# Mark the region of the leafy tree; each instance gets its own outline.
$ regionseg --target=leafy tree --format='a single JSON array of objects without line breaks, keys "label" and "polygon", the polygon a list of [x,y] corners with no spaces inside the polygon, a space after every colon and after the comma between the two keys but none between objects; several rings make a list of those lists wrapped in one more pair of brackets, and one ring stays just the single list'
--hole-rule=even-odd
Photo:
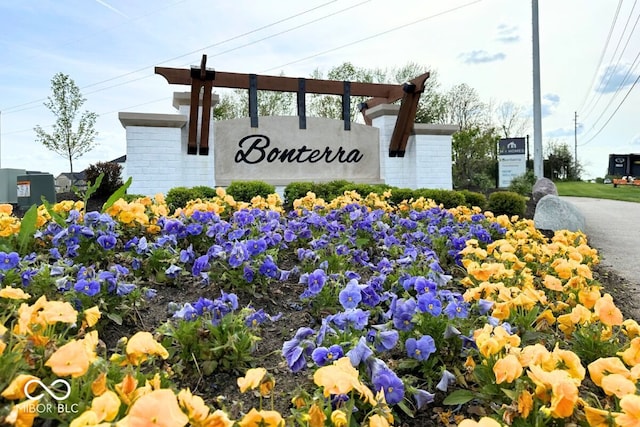
[{"label": "leafy tree", "polygon": [[77,127],[74,131],[74,123],[79,112],[86,99],[82,97],[79,89],[75,83],[69,76],[58,72],[51,80],[52,89],[53,93],[44,104],[56,117],[56,122],[53,126],[53,132],[49,134],[38,125],[33,129],[36,133],[36,140],[40,142],[48,149],[69,160],[70,170],[73,177],[73,161],[94,148],[96,144],[93,142],[98,133],[94,128],[97,114],[86,111],[82,113],[78,121]]},{"label": "leafy tree", "polygon": [[582,172],[582,167],[580,163],[576,164],[573,156],[568,144],[566,142],[562,142],[555,140],[549,140],[546,147],[545,175],[551,179],[556,180],[579,180]]},{"label": "leafy tree", "polygon": [[464,83],[462,83],[451,88],[445,95],[446,109],[445,118],[448,123],[458,125],[461,130],[471,129],[478,127],[485,126],[487,122],[486,116],[487,108],[485,104],[481,102],[476,90]]},{"label": "leafy tree", "polygon": [[455,188],[476,188],[484,190],[495,187],[496,172],[497,164],[497,156],[496,149],[499,136],[494,128],[482,128],[478,126],[474,126],[455,133],[452,137],[453,161],[453,179]]}]

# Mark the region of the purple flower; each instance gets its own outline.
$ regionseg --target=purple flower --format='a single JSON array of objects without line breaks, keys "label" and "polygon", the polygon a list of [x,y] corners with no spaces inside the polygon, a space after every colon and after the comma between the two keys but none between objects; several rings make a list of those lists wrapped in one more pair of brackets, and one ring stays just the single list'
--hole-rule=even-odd
[{"label": "purple flower", "polygon": [[372,374],[372,382],[376,392],[382,390],[385,396],[386,402],[390,405],[394,405],[400,403],[404,397],[404,385],[401,379],[390,369],[385,366],[383,368],[375,370]]},{"label": "purple flower", "polygon": [[198,316],[196,309],[189,303],[185,303],[180,310],[176,311],[173,315],[173,318],[184,319],[182,320],[190,321],[195,320]]},{"label": "purple flower", "polygon": [[437,288],[437,283],[432,280],[426,278],[422,276],[417,276],[413,285],[414,288],[418,294],[423,294],[427,292],[435,292]]},{"label": "purple flower", "polygon": [[306,356],[309,356],[316,345],[311,340],[307,339],[310,335],[314,333],[313,329],[305,327],[300,327],[295,336],[290,340],[284,342],[282,350],[283,356],[285,359],[292,372],[298,372],[306,367]]},{"label": "purple flower", "polygon": [[210,267],[209,260],[209,256],[207,255],[202,255],[195,260],[192,269],[192,274],[195,276],[200,276],[200,273],[209,269]]},{"label": "purple flower", "polygon": [[246,247],[243,242],[234,242],[233,246],[229,255],[228,262],[231,267],[236,268],[240,266],[243,262],[249,258],[249,255]]},{"label": "purple flower", "polygon": [[200,297],[193,306],[193,307],[196,311],[198,315],[201,315],[205,313],[205,312],[209,312],[213,311],[214,307],[214,301],[211,300],[207,298],[201,297]]},{"label": "purple flower", "polygon": [[479,313],[482,315],[486,314],[494,305],[494,302],[489,300],[483,299],[479,299],[478,303]]},{"label": "purple flower", "polygon": [[115,236],[111,234],[105,234],[107,235],[102,235],[97,238],[97,241],[103,249],[108,250],[112,249],[116,246],[117,240]]},{"label": "purple flower", "polygon": [[223,291],[221,291],[222,295],[219,299],[219,301],[227,306],[232,311],[237,310],[238,308],[238,299],[236,295],[232,293],[226,293]]},{"label": "purple flower", "polygon": [[100,283],[94,280],[89,281],[82,279],[77,281],[74,287],[74,291],[80,292],[88,296],[93,296],[100,292]]},{"label": "purple flower", "polygon": [[190,244],[187,249],[184,249],[180,251],[180,262],[185,263],[192,262],[195,258],[195,253],[194,253],[192,245]]},{"label": "purple flower", "polygon": [[407,351],[407,355],[412,358],[416,359],[420,361],[424,361],[428,360],[429,356],[436,351],[435,341],[432,337],[428,335],[423,335],[420,339],[410,338],[405,341],[405,346]]},{"label": "purple flower", "polygon": [[251,283],[253,281],[254,277],[254,272],[252,268],[248,266],[245,266],[243,269],[243,277],[247,283]]},{"label": "purple flower", "polygon": [[347,352],[346,356],[349,357],[352,366],[357,367],[361,362],[366,361],[373,355],[373,351],[368,346],[365,337],[361,336],[356,346]]},{"label": "purple flower", "polygon": [[127,295],[137,288],[138,287],[134,284],[118,283],[116,286],[116,292],[118,296],[123,296]]},{"label": "purple flower", "polygon": [[274,278],[274,279],[279,277],[278,268],[276,264],[274,263],[273,259],[269,254],[265,259],[261,266],[259,268],[259,272],[263,275],[267,277]]},{"label": "purple flower", "polygon": [[436,394],[430,393],[425,390],[415,388],[411,390],[414,401],[415,399],[417,409],[420,410],[426,405],[433,402]]},{"label": "purple flower", "polygon": [[318,366],[324,366],[332,363],[345,355],[341,346],[336,344],[329,347],[330,348],[323,347],[319,347],[313,350],[311,357]]},{"label": "purple flower", "polygon": [[439,382],[436,386],[436,389],[445,392],[448,390],[449,385],[453,384],[457,381],[454,375],[445,369]]},{"label": "purple flower", "polygon": [[339,301],[345,310],[354,309],[359,303],[362,299],[362,297],[359,286],[357,280],[353,279],[348,282],[346,286],[339,294]]},{"label": "purple flower", "polygon": [[453,300],[445,307],[444,312],[450,319],[457,318],[464,318],[468,317],[468,312],[467,303],[458,301],[459,300]]},{"label": "purple flower", "polygon": [[325,271],[321,269],[317,269],[310,273],[306,277],[307,286],[312,295],[317,295],[323,288],[327,278]]},{"label": "purple flower", "polygon": [[177,266],[173,264],[171,264],[165,271],[166,276],[169,278],[174,278],[178,277],[178,275],[182,270],[182,268]]},{"label": "purple flower", "polygon": [[263,252],[267,249],[267,244],[266,239],[262,238],[260,239],[251,239],[246,241],[246,247],[248,252],[251,256],[255,256]]},{"label": "purple flower", "polygon": [[399,333],[395,330],[382,330],[378,331],[374,330],[369,331],[367,335],[367,340],[372,343],[377,352],[382,352],[394,348],[398,341],[399,337]]},{"label": "purple flower", "polygon": [[15,252],[6,253],[4,252],[0,252],[0,270],[4,271],[15,268],[19,264],[20,260],[20,256]]},{"label": "purple flower", "polygon": [[21,273],[21,277],[22,285],[26,287],[27,286],[31,283],[32,278],[38,273],[38,271],[34,269],[26,269]]},{"label": "purple flower", "polygon": [[409,331],[413,329],[414,325],[412,320],[414,315],[416,311],[416,301],[412,298],[406,299],[399,299],[395,302],[395,306],[392,311],[393,323],[396,329],[403,331]]},{"label": "purple flower", "polygon": [[442,304],[440,300],[434,293],[428,292],[418,296],[418,307],[420,311],[424,313],[428,313],[435,317],[440,315],[442,311]]}]

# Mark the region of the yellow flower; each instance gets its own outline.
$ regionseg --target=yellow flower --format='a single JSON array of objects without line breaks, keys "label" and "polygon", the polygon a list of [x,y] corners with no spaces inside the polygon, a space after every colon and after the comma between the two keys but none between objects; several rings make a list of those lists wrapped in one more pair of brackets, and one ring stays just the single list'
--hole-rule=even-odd
[{"label": "yellow flower", "polygon": [[324,423],[327,418],[324,413],[316,403],[314,403],[309,410],[308,414],[309,416],[309,427],[323,427]]},{"label": "yellow flower", "polygon": [[160,356],[164,359],[168,359],[168,352],[162,345],[155,340],[150,332],[142,331],[132,336],[128,341],[126,347],[127,358],[132,365],[136,366],[145,361],[149,356],[154,355]]},{"label": "yellow flower", "polygon": [[[7,387],[0,395],[6,399],[10,400],[14,400],[23,399],[26,397],[25,392],[25,387],[28,382],[35,380],[39,380],[39,378],[31,375],[24,374],[20,374],[16,377],[15,377]],[[35,381],[28,385],[28,391],[30,394],[34,392],[38,385]]]},{"label": "yellow flower", "polygon": [[347,394],[354,389],[358,391],[370,404],[375,404],[375,400],[372,392],[363,384],[359,381],[359,372],[352,366],[349,357],[343,357],[336,361],[331,365],[323,366],[316,371],[313,376],[315,384],[324,388],[324,394],[326,398],[332,395]]},{"label": "yellow flower", "polygon": [[115,385],[115,388],[122,402],[126,404],[126,405],[130,405],[135,397],[135,393],[138,382],[136,378],[132,374],[128,373],[123,379],[120,383]]},{"label": "yellow flower", "polygon": [[601,387],[606,394],[610,396],[614,395],[619,398],[621,398],[628,394],[633,394],[636,392],[636,388],[635,383],[623,375],[619,374],[611,374],[603,377],[601,383]]},{"label": "yellow flower", "polygon": [[43,319],[44,323],[48,325],[52,325],[58,322],[71,324],[76,323],[77,319],[78,313],[70,303],[62,301],[47,301],[39,315],[41,319]]},{"label": "yellow flower", "polygon": [[100,312],[98,307],[96,306],[91,307],[91,308],[84,310],[83,314],[86,322],[89,327],[92,327],[97,323],[101,316],[101,312]]},{"label": "yellow flower", "polygon": [[556,368],[563,369],[568,372],[571,377],[581,381],[585,378],[586,370],[582,365],[579,357],[572,351],[560,349],[557,344],[552,353],[552,354],[557,364]]},{"label": "yellow flower", "polygon": [[608,427],[614,425],[615,421],[614,416],[618,414],[613,414],[609,411],[604,410],[588,406],[584,406],[584,412],[589,426],[596,427]]},{"label": "yellow flower", "polygon": [[627,427],[637,427],[640,423],[640,396],[636,395],[625,395],[620,401],[620,406],[623,411],[623,413],[616,416],[615,420],[618,426]]},{"label": "yellow flower", "polygon": [[209,414],[210,408],[205,403],[203,399],[199,396],[192,394],[189,389],[182,389],[178,394],[178,401],[180,405],[186,412],[191,422],[200,423],[206,420]]},{"label": "yellow flower", "polygon": [[259,368],[254,368],[250,369],[246,372],[245,377],[241,377],[237,379],[237,383],[240,389],[241,393],[245,392],[249,389],[253,389],[259,386],[266,373],[266,369],[261,367]]},{"label": "yellow flower", "polygon": [[105,372],[101,372],[97,378],[92,382],[91,387],[92,392],[95,396],[99,396],[101,395],[107,390],[106,385],[107,379],[106,374]]},{"label": "yellow flower", "polygon": [[151,392],[140,397],[132,404],[126,417],[119,422],[118,425],[127,426],[152,426],[181,427],[186,425],[189,421],[188,417],[182,412],[178,404],[175,394],[170,389],[159,389]]},{"label": "yellow flower", "polygon": [[254,408],[253,408],[244,416],[242,420],[238,423],[240,427],[280,427],[285,425],[285,422],[279,412],[264,410],[258,411]]},{"label": "yellow flower", "polygon": [[15,425],[17,427],[32,427],[34,420],[38,415],[37,408],[40,400],[26,400],[12,407],[8,415],[4,418],[4,422],[11,425]]},{"label": "yellow flower", "polygon": [[7,287],[0,289],[0,297],[10,299],[22,300],[31,298],[31,294],[25,293],[21,288],[14,288],[8,285]]},{"label": "yellow flower", "polygon": [[95,352],[95,348],[97,344],[97,332],[93,331],[95,334],[95,342],[93,334],[88,334],[84,339],[78,340],[74,340],[64,345],[55,351],[44,365],[50,367],[55,374],[61,377],[70,375],[74,378],[80,377],[86,373],[89,367],[97,357]]},{"label": "yellow flower", "polygon": [[369,427],[389,427],[389,424],[385,417],[382,416],[378,414],[375,414],[370,417],[369,418]]},{"label": "yellow flower", "polygon": [[543,284],[547,289],[548,289],[556,291],[563,291],[563,286],[561,280],[556,277],[549,274],[548,274],[544,277]]},{"label": "yellow flower", "polygon": [[119,412],[121,402],[116,393],[110,390],[108,390],[101,395],[93,399],[91,406],[91,410],[98,415],[99,422],[106,421],[113,421]]},{"label": "yellow flower", "polygon": [[523,368],[518,359],[515,355],[511,354],[500,359],[496,362],[493,368],[493,371],[495,375],[497,384],[500,384],[504,382],[510,383],[521,376],[523,371]]},{"label": "yellow flower", "polygon": [[99,425],[100,421],[98,414],[91,410],[88,410],[84,412],[70,423],[69,427],[87,427]]},{"label": "yellow flower", "polygon": [[640,326],[635,320],[631,319],[627,319],[623,321],[624,333],[631,339],[636,338],[634,337],[640,336]]},{"label": "yellow flower", "polygon": [[531,393],[527,390],[523,390],[518,397],[517,404],[518,413],[520,414],[523,419],[526,419],[529,415],[533,406],[533,397]]},{"label": "yellow flower", "polygon": [[624,361],[628,366],[634,366],[640,363],[640,337],[636,337],[631,340],[629,348],[622,352],[617,353]]},{"label": "yellow flower", "polygon": [[617,326],[622,325],[623,320],[623,316],[620,310],[616,307],[610,294],[606,294],[597,300],[594,306],[594,312],[599,319],[602,323],[608,326]]},{"label": "yellow flower", "polygon": [[567,418],[571,416],[578,401],[578,389],[575,383],[569,380],[556,380],[552,386],[552,393],[550,409],[552,418]]},{"label": "yellow flower", "polygon": [[469,420],[471,419],[466,419],[459,423],[457,427],[501,427],[502,425],[497,421],[491,418],[487,417],[482,417],[479,421]]},{"label": "yellow flower", "polygon": [[607,358],[600,358],[588,365],[588,370],[592,381],[601,388],[602,386],[602,380],[605,375],[616,374],[621,374],[627,378],[632,377],[629,371],[620,359],[616,357],[609,357]]},{"label": "yellow flower", "polygon": [[347,416],[345,412],[337,409],[332,412],[330,419],[334,427],[346,427],[347,423]]}]

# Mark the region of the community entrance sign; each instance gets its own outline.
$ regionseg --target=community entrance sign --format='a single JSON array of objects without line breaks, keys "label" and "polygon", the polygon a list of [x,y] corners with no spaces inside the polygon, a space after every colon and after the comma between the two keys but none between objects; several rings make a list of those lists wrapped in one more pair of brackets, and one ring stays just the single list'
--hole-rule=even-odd
[{"label": "community entrance sign", "polygon": [[[402,85],[381,84],[324,80],[223,72],[206,68],[206,55],[199,67],[182,69],[156,67],[155,71],[170,83],[190,86],[191,92],[174,92],[173,102],[178,114],[163,114],[119,112],[119,120],[126,129],[127,149],[123,175],[134,179],[129,191],[138,194],[152,195],[178,186],[191,187],[201,185],[212,187],[229,185],[233,180],[259,180],[274,184],[280,195],[288,183],[296,181],[324,182],[339,179],[363,183],[382,183],[405,188],[452,188],[451,159],[451,136],[459,127],[450,125],[414,124],[419,99],[429,75],[425,73]],[[248,90],[248,117],[231,120],[215,120],[211,111],[219,97],[211,92],[214,87]],[[274,116],[258,116],[258,90],[289,92],[297,93],[297,115],[288,117]],[[340,120],[307,116],[305,100],[307,94],[339,95],[342,102],[342,116]],[[363,97],[366,101],[358,105],[366,124],[353,123],[351,116],[351,96]]]},{"label": "community entrance sign", "polygon": [[526,172],[526,143],[525,138],[506,138],[499,140],[498,147],[499,175],[499,187],[504,188],[508,187],[514,178],[523,174]]}]

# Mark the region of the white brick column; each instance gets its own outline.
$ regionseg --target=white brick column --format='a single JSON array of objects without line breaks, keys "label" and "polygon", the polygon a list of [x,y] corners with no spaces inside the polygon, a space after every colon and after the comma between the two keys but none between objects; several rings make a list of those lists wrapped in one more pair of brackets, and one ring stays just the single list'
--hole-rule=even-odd
[{"label": "white brick column", "polygon": [[408,145],[415,147],[416,175],[416,188],[449,189],[453,189],[452,168],[452,134],[459,130],[458,125],[426,124],[415,124],[411,138]]}]

